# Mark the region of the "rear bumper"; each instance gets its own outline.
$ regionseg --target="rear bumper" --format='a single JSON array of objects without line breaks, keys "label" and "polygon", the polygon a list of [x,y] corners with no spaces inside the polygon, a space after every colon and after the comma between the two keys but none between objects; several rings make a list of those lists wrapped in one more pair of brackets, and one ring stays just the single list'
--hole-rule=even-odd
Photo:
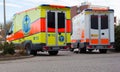
[{"label": "rear bumper", "polygon": [[71,43],[68,43],[64,46],[48,46],[44,43],[40,43],[42,44],[33,44],[33,48],[34,50],[45,51],[56,51],[57,49],[57,51],[61,49],[68,49],[71,45]]},{"label": "rear bumper", "polygon": [[114,43],[110,43],[109,45],[92,45],[86,44],[86,48],[89,49],[114,49]]},{"label": "rear bumper", "polygon": [[85,48],[90,49],[114,49],[112,45],[110,48],[107,44],[107,46],[103,45],[91,45],[93,46],[88,46]]}]

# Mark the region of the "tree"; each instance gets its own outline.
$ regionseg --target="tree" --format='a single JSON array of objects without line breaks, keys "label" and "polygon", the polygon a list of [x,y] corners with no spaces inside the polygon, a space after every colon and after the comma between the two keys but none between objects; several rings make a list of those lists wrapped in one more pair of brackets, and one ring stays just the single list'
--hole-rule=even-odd
[{"label": "tree", "polygon": [[12,21],[8,21],[10,22],[7,22],[6,26],[7,30],[9,30],[12,24]]},{"label": "tree", "polygon": [[120,52],[120,25],[118,26],[116,26],[115,29],[115,50]]},{"label": "tree", "polygon": [[[0,25],[2,28],[0,33],[1,37],[0,35],[0,41],[3,40],[4,40],[5,33],[4,28],[4,24],[0,23]],[[6,27],[6,32],[8,33],[9,30],[12,24],[12,21],[8,21],[10,22],[7,22]]]}]

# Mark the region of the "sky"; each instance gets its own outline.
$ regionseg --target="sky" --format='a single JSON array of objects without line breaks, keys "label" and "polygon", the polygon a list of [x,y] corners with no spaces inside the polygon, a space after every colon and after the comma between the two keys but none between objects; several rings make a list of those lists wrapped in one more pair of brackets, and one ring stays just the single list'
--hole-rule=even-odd
[{"label": "sky", "polygon": [[[120,11],[120,7],[119,9],[120,5],[120,0],[6,0],[6,21],[8,22],[12,20],[14,14],[28,9],[36,7],[42,4],[50,4],[61,5],[70,6],[71,7],[72,6],[81,5],[81,2],[86,2],[84,1],[90,2],[94,5],[99,5],[106,6],[110,7],[110,8],[115,10],[115,17],[116,15],[119,19],[120,17],[120,13],[119,15]],[[0,0],[0,23],[3,23],[4,21],[3,6],[3,0]]]}]

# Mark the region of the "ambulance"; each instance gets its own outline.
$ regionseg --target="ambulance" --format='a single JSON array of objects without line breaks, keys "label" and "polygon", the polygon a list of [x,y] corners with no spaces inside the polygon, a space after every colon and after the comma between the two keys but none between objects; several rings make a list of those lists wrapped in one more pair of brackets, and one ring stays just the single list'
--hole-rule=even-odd
[{"label": "ambulance", "polygon": [[73,17],[72,21],[72,25],[73,29],[72,27],[73,30],[71,38],[71,48],[73,51],[76,47],[77,48],[79,49],[81,53],[86,53],[84,52],[88,51],[92,52],[90,51],[97,49],[95,50],[99,50],[100,53],[107,53],[108,48],[109,49],[113,49],[114,39],[114,11],[113,9],[101,8],[95,8],[91,9],[86,9],[79,14],[74,17]]},{"label": "ambulance", "polygon": [[7,40],[8,42],[12,42],[17,45],[22,45],[25,49],[27,54],[31,54],[36,55],[38,50],[43,52],[46,51],[51,55],[57,55],[60,49],[66,49],[71,46],[71,39],[70,41],[71,33],[71,20],[70,11],[70,7],[66,6],[56,5],[50,5],[44,4],[39,6],[38,7],[23,11],[23,12],[16,13],[13,18],[13,23],[11,27],[7,36]]}]

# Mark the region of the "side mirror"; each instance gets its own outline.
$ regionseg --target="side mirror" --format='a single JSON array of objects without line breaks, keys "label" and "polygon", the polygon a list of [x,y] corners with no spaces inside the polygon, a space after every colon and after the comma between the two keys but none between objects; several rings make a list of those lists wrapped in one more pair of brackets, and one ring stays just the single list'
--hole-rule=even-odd
[{"label": "side mirror", "polygon": [[7,30],[7,35],[11,35],[13,32],[13,27],[14,29],[13,25],[13,23],[9,30]]},{"label": "side mirror", "polygon": [[13,32],[14,31],[11,31],[7,32],[7,35],[11,35]]}]

